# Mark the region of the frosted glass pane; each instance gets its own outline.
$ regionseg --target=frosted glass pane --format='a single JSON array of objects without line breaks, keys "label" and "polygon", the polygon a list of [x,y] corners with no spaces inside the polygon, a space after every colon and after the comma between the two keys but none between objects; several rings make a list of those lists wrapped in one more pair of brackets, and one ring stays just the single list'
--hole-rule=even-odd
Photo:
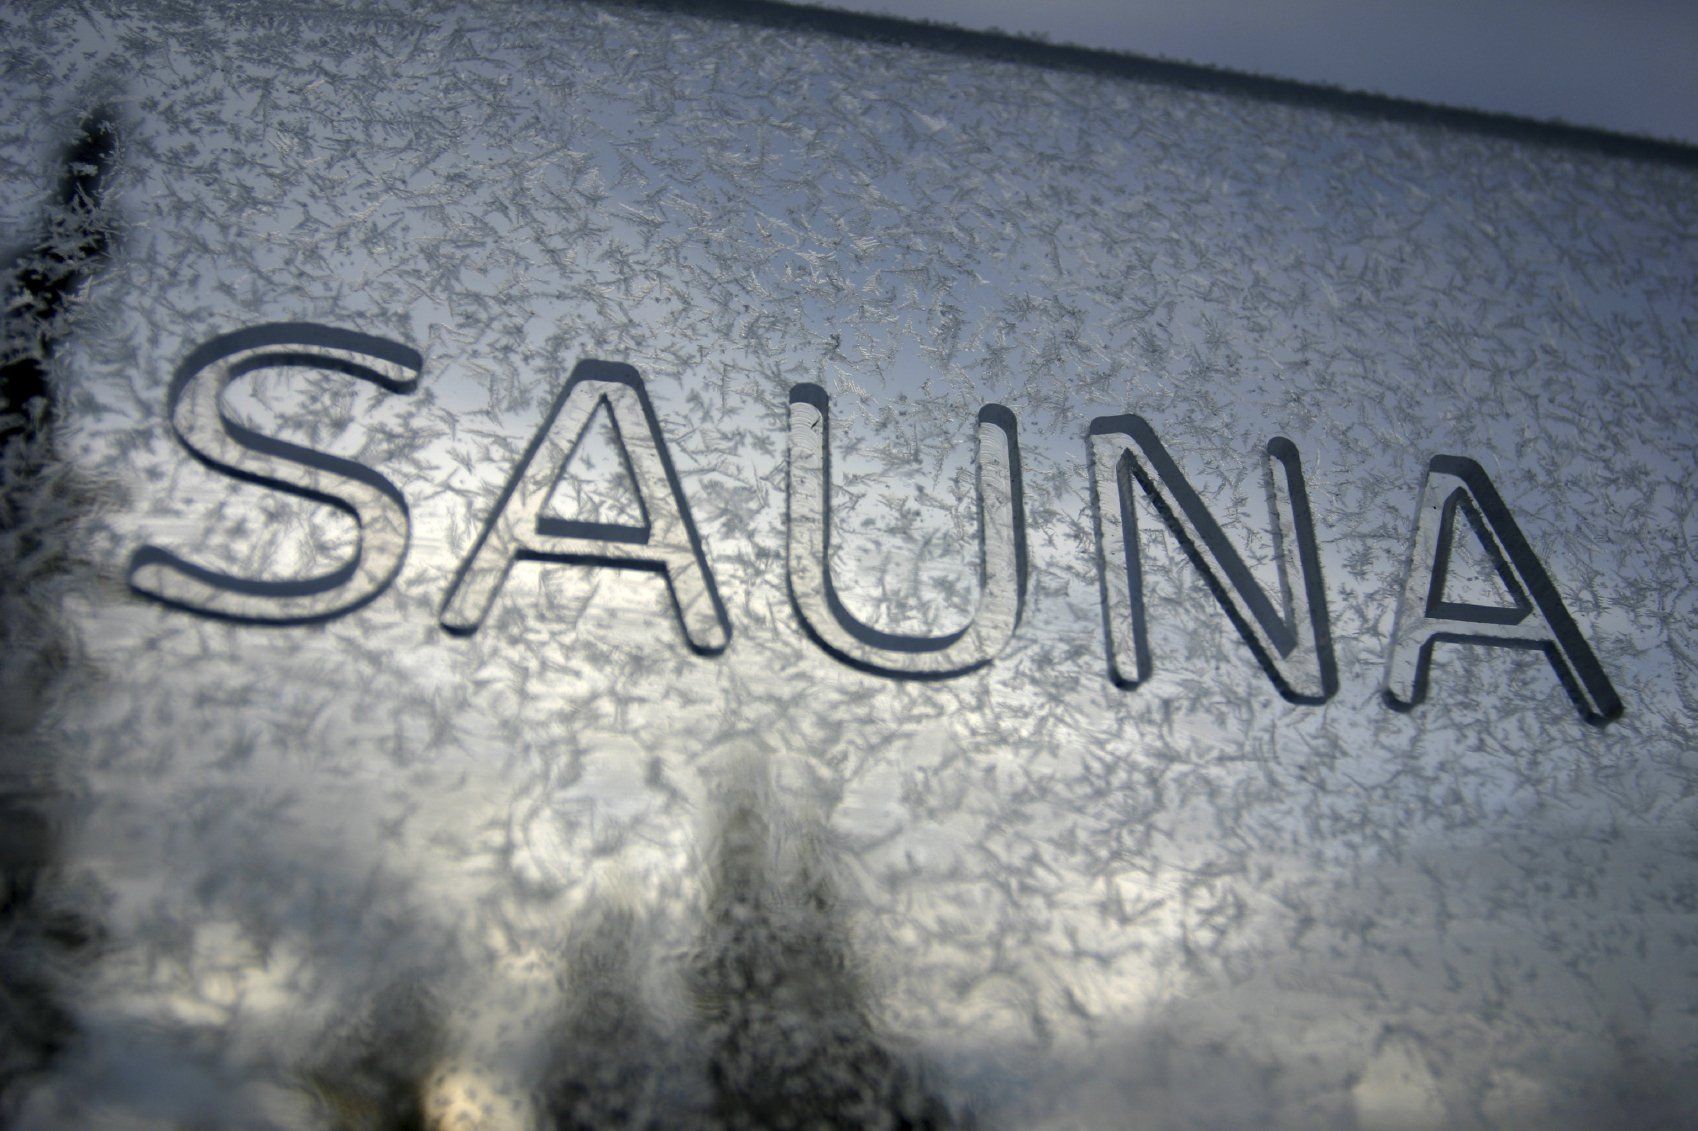
[{"label": "frosted glass pane", "polygon": [[[630,4],[93,5],[5,7],[0,222],[24,260],[90,226],[111,234],[46,324],[10,282],[8,348],[43,357],[54,417],[7,442],[4,551],[0,1117],[23,1127],[562,1127],[1405,1128],[1666,1126],[1698,1102],[1698,867],[1693,846],[1698,654],[1698,164],[1384,115],[1343,100],[1297,100]],[[114,138],[93,210],[62,205],[66,147],[96,118]]]}]

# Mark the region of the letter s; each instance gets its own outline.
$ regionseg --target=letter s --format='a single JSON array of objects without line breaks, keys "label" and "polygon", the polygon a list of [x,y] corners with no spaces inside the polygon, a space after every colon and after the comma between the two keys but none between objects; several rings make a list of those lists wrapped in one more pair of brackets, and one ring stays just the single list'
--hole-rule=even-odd
[{"label": "letter s", "polygon": [[181,442],[205,464],[235,476],[336,506],[353,516],[360,528],[353,558],[328,573],[296,579],[268,580],[237,577],[197,566],[158,546],[143,546],[131,556],[127,577],[134,591],[202,615],[269,624],[294,624],[330,619],[372,600],[394,579],[406,555],[410,534],[409,512],[400,490],[385,477],[363,465],[257,433],[234,420],[223,408],[223,394],[235,378],[265,367],[295,365],[337,372],[370,381],[396,393],[414,389],[423,360],[417,352],[395,342],[350,331],[304,323],[260,325],[215,338],[193,351],[177,370],[167,398],[167,413]]}]

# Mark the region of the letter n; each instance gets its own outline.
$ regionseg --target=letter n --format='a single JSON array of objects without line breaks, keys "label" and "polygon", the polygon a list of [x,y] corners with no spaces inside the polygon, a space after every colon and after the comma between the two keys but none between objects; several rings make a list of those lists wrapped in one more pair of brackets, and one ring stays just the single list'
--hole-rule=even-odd
[{"label": "letter n", "polygon": [[[1383,691],[1390,706],[1408,711],[1425,699],[1432,648],[1441,641],[1541,649],[1586,720],[1601,725],[1621,715],[1623,707],[1594,653],[1564,605],[1556,589],[1482,467],[1471,459],[1440,455],[1431,460],[1417,513],[1407,571],[1397,610],[1384,674]],[[1444,595],[1460,510],[1490,557],[1511,602],[1501,606],[1447,601]]]},{"label": "letter n", "polygon": [[[586,359],[578,363],[502,493],[478,541],[462,565],[441,612],[440,623],[451,632],[475,632],[494,601],[515,558],[526,557],[594,565],[647,569],[663,574],[689,646],[701,654],[718,654],[729,644],[730,627],[645,386],[633,366]],[[641,526],[567,520],[543,513],[550,495],[600,405],[608,406],[624,465],[638,491],[644,522]]]},{"label": "letter n", "polygon": [[1281,596],[1278,607],[1265,592],[1145,419],[1135,415],[1096,418],[1089,427],[1094,507],[1111,677],[1118,686],[1133,687],[1148,679],[1151,669],[1144,604],[1134,481],[1152,503],[1282,696],[1295,703],[1325,703],[1338,688],[1312,516],[1295,444],[1281,436],[1267,444],[1266,478]]}]

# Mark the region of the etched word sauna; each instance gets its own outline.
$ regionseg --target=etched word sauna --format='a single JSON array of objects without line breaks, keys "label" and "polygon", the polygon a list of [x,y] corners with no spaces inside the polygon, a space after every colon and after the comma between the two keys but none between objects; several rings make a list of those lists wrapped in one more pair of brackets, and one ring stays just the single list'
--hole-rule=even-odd
[{"label": "etched word sauna", "polygon": [[[439,623],[451,633],[476,632],[517,557],[650,570],[664,577],[685,640],[697,653],[712,657],[728,647],[733,630],[641,375],[629,365],[587,359],[577,364],[505,486],[442,603]],[[161,547],[144,546],[133,554],[127,574],[134,591],[193,613],[267,624],[300,624],[341,616],[374,599],[403,566],[410,538],[410,513],[402,492],[384,476],[361,464],[260,434],[230,417],[222,400],[233,380],[264,367],[305,366],[364,379],[397,394],[415,389],[423,360],[414,350],[386,339],[312,324],[272,324],[224,335],[194,350],[178,369],[168,393],[167,413],[184,447],[215,470],[339,507],[355,519],[360,533],[351,557],[329,573],[289,580],[246,579],[198,566]],[[1127,415],[1097,418],[1088,427],[1089,462],[1110,677],[1119,687],[1136,687],[1151,674],[1135,502],[1142,491],[1182,546],[1280,694],[1294,703],[1324,704],[1339,687],[1314,526],[1297,447],[1281,436],[1266,445],[1267,481],[1280,588],[1277,598],[1264,590],[1146,419]],[[1585,718],[1600,724],[1620,715],[1622,704],[1541,563],[1478,462],[1443,454],[1431,460],[1421,492],[1382,682],[1386,702],[1406,710],[1424,699],[1432,648],[1442,641],[1541,649]],[[978,414],[977,459],[981,597],[968,626],[943,636],[898,635],[877,630],[855,618],[838,598],[831,571],[829,399],[823,388],[800,383],[789,395],[787,564],[790,598],[804,631],[832,656],[861,670],[896,677],[940,680],[990,665],[1017,631],[1026,599],[1028,564],[1017,420],[1007,407],[987,404]],[[544,505],[599,407],[610,412],[623,459],[640,496],[640,525],[567,520],[547,513]],[[1460,517],[1477,534],[1511,599],[1506,605],[1461,604],[1443,596]]]}]

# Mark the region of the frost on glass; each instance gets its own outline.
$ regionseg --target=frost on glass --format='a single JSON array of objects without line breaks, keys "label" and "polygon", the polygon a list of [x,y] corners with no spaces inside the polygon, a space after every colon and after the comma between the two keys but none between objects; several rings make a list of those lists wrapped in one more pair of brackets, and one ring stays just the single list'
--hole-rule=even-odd
[{"label": "frost on glass", "polygon": [[[20,1127],[438,1125],[475,1109],[508,1125],[705,1127],[816,1121],[993,1127],[1667,1127],[1698,1104],[1693,722],[1698,716],[1696,190],[1690,167],[1202,89],[615,4],[132,5],[6,7],[0,213],[12,261],[66,282],[40,310],[8,283],[7,334],[51,382],[53,419],[4,457],[4,902],[0,1118]],[[418,381],[406,394],[314,364],[263,365],[230,382],[204,419],[369,471],[406,503],[407,552],[387,587],[305,626],[203,616],[132,590],[131,555],[155,545],[211,574],[269,585],[334,574],[372,543],[349,509],[209,466],[173,431],[172,376],[205,344],[258,326],[308,323],[416,350]],[[1542,650],[1440,642],[1414,709],[1388,708],[1380,684],[1433,588],[1422,509],[1436,455],[1479,465],[1623,709],[1609,726],[1588,726]],[[988,661],[950,678],[902,679],[845,662],[811,637],[789,592],[791,391],[806,384],[831,400],[830,544],[813,557],[853,621],[884,638],[941,638],[996,612]],[[1224,589],[1132,479],[1149,672],[1117,687],[1094,517],[1092,420],[1142,416],[1242,565]],[[1318,575],[1338,687],[1321,705],[1282,696],[1219,598],[1257,592],[1295,634]],[[1515,608],[1514,550],[1476,490],[1453,517],[1440,605]],[[529,467],[538,481],[477,631],[445,632],[439,616]],[[1027,582],[1010,632],[994,459],[1013,433],[979,422],[987,404],[1016,421]],[[570,374],[593,362],[635,370],[648,405],[549,427]],[[605,568],[643,529],[685,577],[686,546],[724,609],[680,598],[657,568]],[[97,107],[115,132],[98,199],[78,200],[68,154]],[[1302,476],[1264,475],[1269,436],[1302,451]],[[653,526],[670,492],[695,539]],[[595,527],[599,548],[550,549]]]},{"label": "frost on glass", "polygon": [[831,541],[829,399],[819,386],[804,383],[791,390],[787,479],[787,559],[789,591],[802,625],[834,656],[871,672],[921,678],[944,678],[968,673],[991,662],[1005,648],[1018,625],[1027,582],[1024,518],[1021,494],[1017,422],[1004,405],[986,405],[978,411],[978,496],[981,596],[971,622],[955,632],[932,636],[895,635],[869,628],[842,605],[830,568]]},{"label": "frost on glass", "polygon": [[[1544,652],[1587,721],[1603,723],[1619,716],[1624,708],[1584,636],[1484,470],[1470,459],[1443,456],[1434,458],[1420,497],[1407,572],[1387,653],[1384,689],[1393,705],[1408,709],[1425,699],[1432,650],[1439,641],[1531,648]],[[1456,601],[1449,595],[1449,576],[1459,524],[1475,536],[1489,557],[1508,602]]]},{"label": "frost on glass", "polygon": [[[474,632],[487,614],[515,557],[526,557],[652,569],[662,573],[687,641],[698,652],[709,655],[723,651],[729,640],[729,626],[671,460],[640,375],[630,366],[591,361],[578,363],[494,509],[485,528],[454,581],[439,620],[448,631]],[[612,420],[619,459],[637,487],[640,523],[588,522],[547,513],[547,504],[597,412],[605,409]]]},{"label": "frost on glass", "polygon": [[1274,535],[1279,573],[1280,609],[1250,575],[1247,567],[1147,421],[1131,416],[1094,419],[1090,427],[1094,509],[1111,673],[1117,685],[1132,687],[1148,679],[1150,668],[1133,480],[1140,486],[1207,577],[1210,586],[1281,693],[1293,702],[1323,704],[1338,688],[1311,511],[1295,446],[1282,436],[1267,444],[1267,494],[1275,520]]},{"label": "frost on glass", "polygon": [[395,343],[310,324],[279,324],[240,330],[203,345],[187,358],[173,381],[165,409],[183,446],[210,466],[256,482],[272,485],[345,509],[359,525],[359,535],[346,560],[332,570],[315,576],[282,580],[250,579],[203,569],[163,548],[145,545],[131,556],[127,579],[134,590],[191,612],[265,623],[298,624],[341,615],[373,599],[392,581],[404,561],[410,534],[406,501],[392,482],[362,465],[268,437],[237,423],[224,411],[223,398],[233,379],[265,366],[294,365],[339,372],[376,383],[392,392],[407,392],[416,386],[420,363],[417,353]]}]

